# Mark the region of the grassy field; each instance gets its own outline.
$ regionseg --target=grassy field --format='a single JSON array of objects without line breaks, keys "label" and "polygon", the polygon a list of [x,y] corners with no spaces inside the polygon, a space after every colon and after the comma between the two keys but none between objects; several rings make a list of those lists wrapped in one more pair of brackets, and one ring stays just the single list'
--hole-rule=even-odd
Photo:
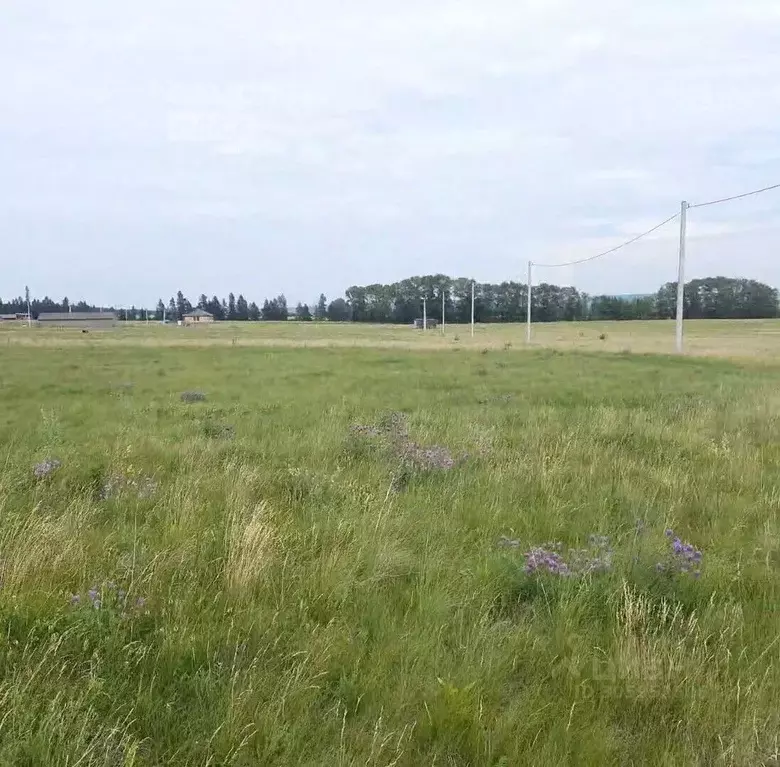
[{"label": "grassy field", "polygon": [[[282,323],[219,323],[208,327],[186,328],[132,322],[100,338],[101,345],[174,346],[180,347],[223,346],[334,348],[377,348],[407,350],[478,349],[500,350],[526,348],[525,326],[512,324],[476,325],[473,339],[469,326],[447,326],[443,335],[439,330],[423,333],[406,326],[286,322]],[[675,329],[673,321],[649,321],[645,322],[598,322],[533,324],[532,347],[574,351],[597,351],[666,354],[675,352]],[[780,320],[730,321],[686,321],[686,352],[693,356],[712,356],[761,359],[774,358],[780,361]],[[21,344],[48,347],[77,343],[83,346],[94,342],[94,335],[85,338],[78,332],[35,329],[29,330],[23,325],[0,325],[0,345]]]},{"label": "grassy field", "polygon": [[[465,328],[439,339],[405,330],[326,326],[183,329],[134,327],[107,334],[50,333],[17,329],[0,331],[0,765],[778,765],[780,757],[780,438],[780,361],[770,342],[780,325],[768,323],[691,324],[691,346],[745,359],[610,354],[523,347],[522,328],[483,329],[472,343]],[[613,349],[649,350],[674,343],[671,324],[537,328],[537,343]]]}]

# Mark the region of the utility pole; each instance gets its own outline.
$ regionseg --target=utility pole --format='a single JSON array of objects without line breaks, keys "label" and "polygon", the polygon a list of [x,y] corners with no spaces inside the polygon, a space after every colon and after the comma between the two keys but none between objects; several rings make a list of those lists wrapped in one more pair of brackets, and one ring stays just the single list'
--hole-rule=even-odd
[{"label": "utility pole", "polygon": [[683,323],[684,301],[685,265],[687,226],[687,213],[688,205],[687,201],[681,201],[679,256],[676,313],[676,349],[678,353],[683,354]]},{"label": "utility pole", "polygon": [[427,297],[423,296],[423,330],[426,331],[427,329]]},{"label": "utility pole", "polygon": [[442,335],[446,334],[445,333],[445,307],[446,293],[443,287],[442,289]]},{"label": "utility pole", "polygon": [[475,282],[476,281],[472,280],[471,303],[471,335],[473,339],[475,332]]},{"label": "utility pole", "polygon": [[31,327],[31,310],[30,291],[28,286],[25,286],[25,292],[27,307],[27,313],[28,327]]},{"label": "utility pole", "polygon": [[531,317],[532,319],[531,306],[532,280],[532,263],[529,259],[528,265],[527,288],[527,309],[526,332],[526,343],[530,345],[531,341]]}]

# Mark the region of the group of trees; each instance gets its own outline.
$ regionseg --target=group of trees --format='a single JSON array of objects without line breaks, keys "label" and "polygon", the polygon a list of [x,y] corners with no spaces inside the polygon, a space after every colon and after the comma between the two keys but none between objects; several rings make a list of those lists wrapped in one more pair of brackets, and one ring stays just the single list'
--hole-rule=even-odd
[{"label": "group of trees", "polygon": [[[443,304],[447,322],[463,323],[471,321],[472,281],[464,278],[453,279],[443,275],[410,278],[390,285],[353,286],[345,292],[351,320],[361,322],[409,323],[420,316],[424,298],[430,317],[440,318]],[[626,320],[671,318],[675,316],[677,287],[675,282],[665,284],[653,295],[624,297],[605,295],[590,295],[571,287],[542,283],[531,288],[531,314],[534,322],[547,322],[581,320]],[[765,318],[778,316],[778,290],[755,280],[714,277],[686,282],[684,294],[684,316],[691,319],[706,318]],[[524,283],[504,282],[499,284],[474,283],[474,313],[476,322],[520,322],[525,320],[527,311],[527,287]]]},{"label": "group of trees", "polygon": [[[171,297],[167,305],[159,298],[154,314],[156,319],[181,320],[184,315],[198,308],[209,312],[218,320],[241,321],[255,321],[261,318],[261,311],[255,302],[247,302],[246,298],[241,294],[236,298],[235,294],[231,292],[227,300],[218,298],[215,294],[210,300],[205,294],[201,294],[197,302],[194,306],[182,291],[178,291],[176,297]],[[136,310],[133,306],[127,319],[135,319]]]},{"label": "group of trees", "polygon": [[[40,312],[67,312],[72,311],[77,312],[100,311],[116,311],[115,307],[100,307],[92,305],[82,300],[72,304],[66,296],[61,302],[57,302],[46,296],[42,299],[31,298],[30,305],[31,317],[36,318]],[[27,314],[28,309],[27,300],[20,296],[8,301],[0,300],[0,314]]]},{"label": "group of trees", "polygon": [[[229,294],[227,300],[201,294],[195,306],[211,313],[217,320],[238,321],[284,321],[291,317],[301,321],[319,320],[409,324],[421,316],[425,300],[429,318],[441,318],[443,306],[447,323],[467,323],[471,320],[473,286],[475,320],[480,323],[523,322],[527,311],[527,285],[518,282],[476,283],[466,278],[452,278],[440,274],[410,278],[388,285],[351,286],[344,296],[329,302],[323,293],[312,310],[307,304],[298,304],[292,315],[284,295],[265,301],[261,308],[241,295]],[[532,287],[531,310],[533,322],[600,320],[665,319],[675,317],[677,284],[671,281],[662,286],[654,295],[626,297],[587,294],[571,287],[543,283]],[[685,285],[684,316],[690,319],[714,319],[767,318],[780,316],[777,289],[753,280],[718,277],[693,280]],[[134,307],[119,310],[119,318],[131,320],[156,319],[178,320],[195,307],[180,290],[167,304],[160,298],[154,313]],[[34,318],[41,312],[117,310],[113,307],[95,307],[83,301],[72,305],[66,297],[59,303],[46,298],[30,301]],[[27,313],[27,301],[20,297],[8,302],[0,301],[0,314]]]},{"label": "group of trees", "polygon": [[[328,304],[326,296],[321,295],[313,311],[307,303],[299,303],[291,312],[284,294],[271,299],[265,299],[261,308],[253,301],[249,303],[241,293],[236,297],[234,293],[229,294],[227,300],[214,296],[210,299],[202,293],[194,306],[181,290],[175,297],[171,297],[167,305],[160,298],[152,318],[179,320],[196,307],[209,312],[219,321],[285,321],[289,319],[296,319],[300,321],[326,320],[335,321],[347,321],[352,319],[352,312],[346,301],[340,297]],[[133,307],[127,311],[127,319],[132,320],[144,319],[143,312]],[[125,310],[120,313],[123,319]]]}]

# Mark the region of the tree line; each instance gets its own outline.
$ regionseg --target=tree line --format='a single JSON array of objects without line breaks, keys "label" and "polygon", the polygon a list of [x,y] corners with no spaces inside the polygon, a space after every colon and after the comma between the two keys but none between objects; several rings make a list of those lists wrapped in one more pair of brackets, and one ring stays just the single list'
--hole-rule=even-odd
[{"label": "tree line", "polygon": [[[346,304],[352,321],[408,324],[420,317],[424,297],[429,317],[440,319],[443,312],[448,322],[461,323],[470,322],[472,307],[472,281],[465,278],[452,279],[443,274],[411,278],[389,285],[352,286],[346,292]],[[654,294],[627,297],[588,294],[573,287],[542,283],[531,287],[531,315],[534,322],[609,320],[668,319],[676,316],[677,282],[668,282]],[[756,280],[719,277],[692,280],[684,285],[684,317],[688,319],[710,319],[770,318],[778,316],[778,290]],[[526,283],[503,282],[499,284],[474,283],[474,315],[476,321],[484,323],[523,322],[527,317],[528,295]]]},{"label": "tree line", "polygon": [[[82,301],[73,304],[65,297],[60,303],[48,298],[30,300],[33,318],[42,312],[95,311],[116,311],[122,320],[180,320],[196,307],[207,311],[220,321],[284,321],[292,318],[302,321],[323,321],[410,324],[422,316],[424,302],[430,319],[442,319],[442,309],[448,323],[467,323],[471,321],[473,285],[475,322],[485,323],[524,322],[527,314],[527,285],[518,282],[476,283],[467,278],[453,278],[440,274],[409,278],[389,285],[376,284],[349,287],[344,296],[329,301],[323,293],[312,308],[301,302],[291,312],[284,294],[264,301],[261,306],[231,292],[226,300],[201,294],[194,304],[180,291],[166,303],[160,298],[154,311],[136,308],[97,307]],[[669,282],[660,287],[655,294],[627,297],[588,294],[573,287],[542,283],[531,288],[531,313],[533,322],[663,319],[673,318],[676,313],[677,282]],[[778,316],[778,290],[759,281],[718,276],[690,281],[684,287],[684,316],[688,319],[727,319],[770,318]],[[0,314],[27,313],[27,301],[20,297],[7,302],[0,301]]]}]

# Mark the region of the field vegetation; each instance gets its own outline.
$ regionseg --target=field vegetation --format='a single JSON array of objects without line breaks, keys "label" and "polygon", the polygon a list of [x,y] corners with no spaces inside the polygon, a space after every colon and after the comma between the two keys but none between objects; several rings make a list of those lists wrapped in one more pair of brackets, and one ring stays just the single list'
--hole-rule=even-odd
[{"label": "field vegetation", "polygon": [[17,765],[777,765],[780,758],[780,463],[777,322],[690,324],[690,346],[700,357],[598,352],[667,350],[674,344],[671,323],[535,326],[535,347],[525,350],[521,327],[448,328],[444,336],[403,329],[291,323],[188,329],[138,325],[103,334],[0,329],[0,764]]}]

